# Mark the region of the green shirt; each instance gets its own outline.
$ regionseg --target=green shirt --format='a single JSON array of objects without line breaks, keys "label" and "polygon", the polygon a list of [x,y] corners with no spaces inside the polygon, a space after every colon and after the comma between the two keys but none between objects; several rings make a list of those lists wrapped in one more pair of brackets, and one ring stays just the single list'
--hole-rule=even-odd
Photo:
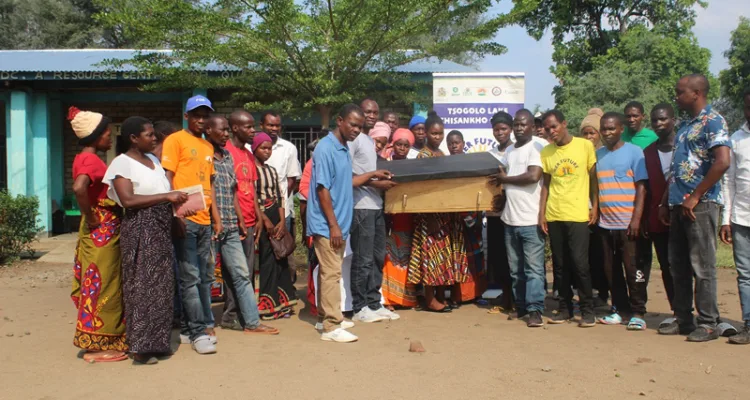
[{"label": "green shirt", "polygon": [[634,135],[631,134],[630,129],[626,127],[621,137],[624,142],[631,143],[639,147],[643,150],[651,144],[657,141],[658,137],[655,132],[648,128],[643,127],[641,130]]}]

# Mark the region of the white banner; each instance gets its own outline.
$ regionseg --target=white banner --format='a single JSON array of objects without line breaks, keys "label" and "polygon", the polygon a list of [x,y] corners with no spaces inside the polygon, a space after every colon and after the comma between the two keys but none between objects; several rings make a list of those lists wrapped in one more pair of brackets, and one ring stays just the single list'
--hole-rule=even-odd
[{"label": "white banner", "polygon": [[[500,111],[505,111],[512,115],[524,107],[525,85],[525,73],[433,73],[433,108],[444,121],[446,137],[451,130],[458,130],[462,132],[466,143],[465,152],[487,151],[497,144],[492,133],[491,116]],[[447,147],[444,141],[442,148],[446,151]]]}]

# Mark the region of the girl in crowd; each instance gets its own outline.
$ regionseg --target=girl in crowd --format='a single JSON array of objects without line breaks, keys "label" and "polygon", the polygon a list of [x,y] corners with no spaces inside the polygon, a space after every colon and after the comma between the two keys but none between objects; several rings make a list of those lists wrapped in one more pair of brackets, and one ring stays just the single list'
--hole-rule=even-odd
[{"label": "girl in crowd", "polygon": [[68,118],[83,150],[75,158],[73,164],[73,188],[82,215],[74,261],[74,278],[71,297],[77,310],[77,322],[73,344],[86,351],[82,358],[88,362],[105,362],[127,360],[121,284],[120,229],[122,210],[114,201],[107,198],[107,187],[102,181],[107,168],[104,162],[98,157],[97,152],[107,152],[111,147],[111,132],[108,126],[111,120],[101,114],[70,107]]},{"label": "girl in crowd", "polygon": [[[409,308],[417,306],[417,291],[416,286],[408,281],[408,273],[411,254],[413,223],[413,214],[395,214],[386,216],[387,225],[390,229],[390,234],[386,236],[386,259],[383,274],[382,294],[385,300],[385,306],[391,309],[395,306]],[[394,133],[392,139],[393,154],[387,160],[401,160],[405,159],[414,142],[413,134],[407,129],[399,128]]]},{"label": "girl in crowd", "polygon": [[390,127],[384,122],[377,122],[371,130],[370,129],[369,135],[374,141],[377,154],[382,157],[384,156],[384,152],[388,143],[389,138],[391,135]]},{"label": "girl in crowd", "polygon": [[[467,256],[467,265],[470,273],[467,277],[466,282],[455,284],[451,289],[451,295],[452,307],[459,307],[461,303],[472,301],[482,295],[486,289],[486,280],[485,276],[482,234],[483,227],[481,214],[475,212],[459,213],[460,218],[463,222],[463,228],[464,244]],[[450,155],[464,154],[465,141],[462,133],[457,130],[452,130],[448,135],[446,140]]]},{"label": "girl in crowd", "polygon": [[597,149],[603,146],[599,132],[600,126],[600,120],[604,113],[600,108],[590,108],[588,111],[581,124],[580,129],[581,137],[590,141],[591,141],[595,149]]},{"label": "girl in crowd", "polygon": [[[408,274],[409,283],[417,284],[421,283],[424,287],[426,310],[434,312],[449,312],[453,309],[445,304],[444,293],[445,286],[449,286],[465,282],[469,273],[467,265],[463,234],[462,222],[456,213],[438,213],[436,214],[416,214],[415,219],[415,226],[412,244],[412,252]],[[439,148],[444,138],[444,123],[433,111],[428,118],[425,125],[427,130],[427,143],[419,153],[418,158],[438,157],[445,156]]]},{"label": "girl in crowd", "polygon": [[409,129],[412,133],[414,137],[414,143],[410,151],[407,156],[408,159],[415,159],[418,155],[421,150],[425,147],[426,139],[426,119],[421,116],[414,116],[411,120],[409,124]]},{"label": "girl in crowd", "polygon": [[285,221],[285,205],[286,199],[282,198],[280,190],[281,179],[275,169],[265,163],[272,155],[272,140],[265,132],[258,132],[254,137],[252,146],[258,172],[258,180],[256,184],[256,198],[259,203],[264,228],[261,234],[256,248],[259,253],[259,261],[255,266],[255,288],[259,295],[257,301],[261,317],[266,320],[284,317],[288,318],[292,315],[294,306],[297,302],[295,289],[292,282],[287,259],[276,260],[268,235],[280,240],[286,234]]},{"label": "girl in crowd", "polygon": [[161,160],[163,143],[167,136],[180,130],[180,127],[176,124],[172,122],[166,121],[156,121],[153,125],[154,132],[156,141],[156,145],[154,149],[151,153],[158,159]]},{"label": "girl in crowd", "polygon": [[156,356],[171,354],[170,341],[173,316],[174,258],[171,237],[171,227],[173,212],[171,204],[180,204],[188,200],[184,192],[171,192],[170,184],[158,158],[151,153],[156,147],[157,142],[153,127],[149,120],[141,117],[130,117],[123,122],[117,146],[118,155],[111,163],[102,181],[109,186],[107,196],[126,209],[121,228],[122,280],[128,348],[137,363],[154,364],[158,362]]}]

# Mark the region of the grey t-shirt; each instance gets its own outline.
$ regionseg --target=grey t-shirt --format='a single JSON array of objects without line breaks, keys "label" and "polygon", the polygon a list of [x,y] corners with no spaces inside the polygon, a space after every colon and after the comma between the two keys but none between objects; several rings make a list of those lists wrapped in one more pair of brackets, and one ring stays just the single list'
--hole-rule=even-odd
[{"label": "grey t-shirt", "polygon": [[[364,133],[360,133],[355,140],[348,144],[352,160],[352,170],[355,175],[360,175],[366,173],[375,171],[377,168],[377,155],[374,140]],[[383,203],[381,191],[376,188],[368,186],[362,186],[353,188],[354,209],[377,210],[382,209]]]}]

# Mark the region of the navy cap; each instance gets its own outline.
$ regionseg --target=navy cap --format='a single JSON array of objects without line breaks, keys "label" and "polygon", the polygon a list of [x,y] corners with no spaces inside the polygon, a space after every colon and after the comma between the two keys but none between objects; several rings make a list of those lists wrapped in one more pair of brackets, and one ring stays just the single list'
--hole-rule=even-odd
[{"label": "navy cap", "polygon": [[212,104],[210,100],[204,96],[200,95],[197,95],[192,97],[187,100],[185,112],[189,112],[196,109],[200,107],[208,107],[212,111],[214,111]]}]

